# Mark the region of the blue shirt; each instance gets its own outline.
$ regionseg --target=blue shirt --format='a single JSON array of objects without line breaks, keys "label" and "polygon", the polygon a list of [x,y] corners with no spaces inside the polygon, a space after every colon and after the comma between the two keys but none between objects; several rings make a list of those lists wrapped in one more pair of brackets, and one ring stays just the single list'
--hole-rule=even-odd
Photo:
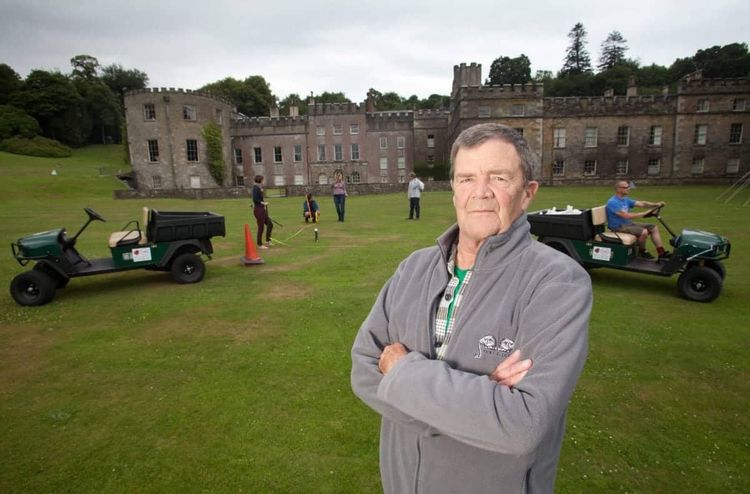
[{"label": "blue shirt", "polygon": [[606,207],[606,211],[608,227],[613,230],[632,223],[633,222],[629,219],[622,218],[615,213],[622,211],[627,212],[636,205],[636,201],[627,197],[623,197],[621,198],[614,194],[607,202]]}]

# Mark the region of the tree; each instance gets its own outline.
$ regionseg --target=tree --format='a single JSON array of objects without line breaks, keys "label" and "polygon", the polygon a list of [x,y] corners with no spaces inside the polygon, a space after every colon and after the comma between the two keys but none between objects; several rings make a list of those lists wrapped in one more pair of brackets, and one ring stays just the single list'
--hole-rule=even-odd
[{"label": "tree", "polygon": [[601,46],[601,54],[599,59],[598,70],[603,71],[612,68],[621,63],[625,60],[625,53],[628,49],[625,42],[627,42],[619,31],[616,30],[609,33],[607,37]]},{"label": "tree", "polygon": [[530,60],[524,53],[519,56],[514,58],[505,56],[495,59],[491,65],[489,77],[485,83],[489,85],[516,84],[523,84],[531,80],[531,75]]},{"label": "tree", "polygon": [[553,79],[553,76],[552,71],[546,70],[537,70],[533,80],[536,82],[544,82],[544,81]]},{"label": "tree", "polygon": [[80,78],[91,81],[96,79],[99,66],[98,60],[93,56],[81,54],[83,55],[77,55],[70,59],[70,62],[73,68],[72,75],[73,78]]},{"label": "tree", "polygon": [[131,90],[146,89],[149,79],[146,73],[136,69],[124,69],[120,64],[112,64],[102,68],[100,79],[113,93],[119,96],[121,103],[124,101],[124,93]]},{"label": "tree", "polygon": [[298,109],[299,115],[306,115],[308,112],[308,108],[307,101],[302,99],[297,93],[291,93],[286,97],[279,102],[279,107],[281,114],[289,115],[289,110],[291,106],[296,106]]},{"label": "tree", "polygon": [[568,35],[571,43],[567,49],[563,67],[559,73],[560,77],[591,73],[591,64],[590,57],[585,47],[586,43],[586,31],[582,23],[578,22],[571,30]]},{"label": "tree", "polygon": [[0,105],[0,141],[13,136],[19,135],[26,138],[31,138],[39,134],[41,130],[37,121],[32,117],[19,108],[6,105]]},{"label": "tree", "polygon": [[38,121],[45,136],[63,141],[67,144],[78,145],[82,144],[79,133],[77,128],[79,124],[76,118],[82,118],[80,110],[82,99],[69,78],[61,73],[38,70],[33,70],[26,78],[23,89],[13,94],[10,103],[23,109]]},{"label": "tree", "polygon": [[0,64],[0,105],[4,105],[9,101],[12,94],[20,90],[22,86],[22,80],[18,73],[15,72],[11,67],[6,64]]},{"label": "tree", "polygon": [[232,102],[237,108],[239,112],[247,116],[268,116],[271,106],[275,105],[276,99],[273,95],[268,84],[263,77],[258,75],[248,77],[242,81],[229,77],[219,81],[205,85],[200,89],[202,90],[224,98]]},{"label": "tree", "polygon": [[704,77],[709,78],[722,78],[745,77],[750,76],[750,54],[746,43],[733,43],[725,46],[715,46],[697,51],[693,58],[695,66],[702,71]]}]

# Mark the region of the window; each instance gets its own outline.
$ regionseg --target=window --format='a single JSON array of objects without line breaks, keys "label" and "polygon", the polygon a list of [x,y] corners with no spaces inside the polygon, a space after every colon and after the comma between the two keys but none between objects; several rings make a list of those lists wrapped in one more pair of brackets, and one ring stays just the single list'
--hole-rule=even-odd
[{"label": "window", "polygon": [[734,123],[730,125],[730,129],[729,144],[740,144],[742,140],[743,123]]},{"label": "window", "polygon": [[343,159],[343,153],[342,144],[338,143],[334,145],[334,161],[342,161]]},{"label": "window", "polygon": [[727,161],[726,172],[728,174],[736,174],[739,172],[739,168],[740,162],[739,158],[731,158]]},{"label": "window", "polygon": [[284,186],[285,184],[285,177],[282,175],[275,175],[274,178],[274,185],[277,186]]},{"label": "window", "polygon": [[659,158],[649,158],[647,164],[647,174],[651,176],[656,176],[660,175],[661,159]]},{"label": "window", "polygon": [[434,134],[428,134],[427,139],[427,147],[430,148],[434,148],[435,146],[435,138]]},{"label": "window", "polygon": [[318,147],[318,161],[325,161],[326,159],[326,149],[324,144],[319,144]]},{"label": "window", "polygon": [[584,143],[584,147],[590,148],[597,147],[598,143],[598,127],[587,127],[585,130]]},{"label": "window", "polygon": [[381,176],[381,183],[386,184],[388,183],[388,178],[386,174],[385,176]]},{"label": "window", "polygon": [[380,157],[380,169],[383,170],[387,170],[388,166],[388,160],[386,157],[382,157],[381,159]]},{"label": "window", "polygon": [[481,118],[487,118],[491,116],[491,110],[489,106],[480,106],[478,109],[478,116]]},{"label": "window", "polygon": [[693,160],[691,170],[691,174],[696,175],[702,175],[704,172],[705,160],[701,157],[695,157]]},{"label": "window", "polygon": [[709,101],[706,99],[699,99],[697,102],[697,112],[708,112],[709,110]]},{"label": "window", "polygon": [[254,156],[254,163],[258,164],[263,162],[262,161],[262,151],[260,147],[255,147],[253,148]]},{"label": "window", "polygon": [[320,136],[324,136],[325,134],[325,127],[321,126],[317,126],[316,129],[316,135]]},{"label": "window", "polygon": [[359,124],[350,124],[350,134],[353,135],[359,134],[360,131]]},{"label": "window", "polygon": [[351,175],[351,180],[353,184],[359,184],[360,182],[360,173],[356,171],[353,171]]},{"label": "window", "polygon": [[511,108],[511,115],[514,116],[524,116],[525,114],[525,105],[521,104],[513,104]]},{"label": "window", "polygon": [[235,148],[234,151],[235,163],[238,164],[242,164],[243,162],[242,150],[239,148]]},{"label": "window", "polygon": [[148,104],[144,104],[144,119],[149,121],[157,119],[156,118],[156,116],[155,105],[151,103],[146,103]]},{"label": "window", "polygon": [[190,177],[190,187],[194,189],[200,189],[201,187],[201,181],[200,176],[194,175]]},{"label": "window", "polygon": [[160,189],[162,188],[162,184],[161,177],[157,175],[153,176],[152,177],[152,188],[155,189]]},{"label": "window", "polygon": [[404,149],[405,147],[405,137],[403,136],[397,136],[397,148],[400,149]]},{"label": "window", "polygon": [[343,126],[340,124],[334,124],[333,127],[333,134],[336,135],[342,135],[343,133]]},{"label": "window", "polygon": [[328,183],[328,179],[327,175],[323,174],[320,174],[318,178],[318,183],[322,185],[327,185]]},{"label": "window", "polygon": [[347,184],[351,184],[351,177],[347,175],[345,178],[345,183]]},{"label": "window", "polygon": [[695,126],[694,139],[694,144],[699,145],[706,145],[707,129],[707,124],[699,124]]},{"label": "window", "polygon": [[553,132],[554,144],[554,148],[565,148],[566,142],[566,128],[555,128]]},{"label": "window", "polygon": [[351,146],[351,160],[355,161],[360,160],[360,156],[359,145],[358,143],[352,143]]},{"label": "window", "polygon": [[198,161],[198,149],[197,140],[193,139],[189,139],[186,141],[187,153],[187,161],[194,162]]},{"label": "window", "polygon": [[148,144],[149,160],[151,162],[159,162],[159,157],[158,140],[148,140]]},{"label": "window", "polygon": [[387,137],[380,137],[379,140],[380,149],[387,149],[388,146],[387,141]]},{"label": "window", "polygon": [[244,186],[245,184],[245,178],[246,177],[239,175],[235,177],[235,182],[236,186]]},{"label": "window", "polygon": [[295,145],[294,148],[294,161],[297,162],[301,162],[302,160],[302,146],[300,145]]},{"label": "window", "polygon": [[662,146],[662,126],[651,126],[650,128],[649,141],[649,145],[656,146]]},{"label": "window", "polygon": [[629,163],[627,159],[617,159],[615,165],[615,171],[616,175],[627,175],[628,171]]},{"label": "window", "polygon": [[274,161],[275,163],[279,163],[283,161],[282,156],[282,148],[279,146],[275,146],[274,149]]},{"label": "window", "polygon": [[738,98],[733,100],[733,111],[745,111],[746,107],[746,101],[747,100]]},{"label": "window", "polygon": [[183,119],[186,120],[195,121],[196,119],[196,109],[194,105],[183,105]]},{"label": "window", "polygon": [[223,112],[222,110],[217,108],[215,111],[216,116],[216,120],[217,124],[222,125],[223,123]]},{"label": "window", "polygon": [[617,145],[622,146],[629,146],[629,126],[619,126],[617,133]]},{"label": "window", "polygon": [[398,180],[399,183],[406,183],[406,179],[405,175],[401,174],[400,173]]},{"label": "window", "polygon": [[524,135],[524,129],[522,128],[514,128],[514,132],[515,130],[519,135],[523,137]]},{"label": "window", "polygon": [[596,164],[597,164],[596,160],[585,160],[584,163],[583,170],[583,174],[587,176],[591,176],[596,175]]},{"label": "window", "polygon": [[405,157],[400,157],[398,158],[397,167],[400,169],[405,169]]},{"label": "window", "polygon": [[294,176],[294,185],[304,185],[304,176],[299,174]]},{"label": "window", "polygon": [[555,160],[552,165],[552,175],[555,176],[564,176],[565,172],[565,165],[564,160]]},{"label": "window", "polygon": [[433,168],[435,163],[435,159],[434,155],[428,155],[427,158],[427,164],[428,168]]}]

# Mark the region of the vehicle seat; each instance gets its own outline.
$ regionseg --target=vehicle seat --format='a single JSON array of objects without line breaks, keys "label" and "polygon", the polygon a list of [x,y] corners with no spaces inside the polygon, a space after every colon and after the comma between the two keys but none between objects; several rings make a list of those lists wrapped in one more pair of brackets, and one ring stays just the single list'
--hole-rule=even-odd
[{"label": "vehicle seat", "polygon": [[114,232],[110,235],[108,244],[110,248],[127,245],[136,244],[141,245],[147,243],[147,238],[145,232],[149,217],[149,209],[145,207],[143,208],[144,220],[144,226],[143,231],[140,227],[137,220],[131,221],[124,226],[121,231]]},{"label": "vehicle seat", "polygon": [[606,228],[606,206],[602,205],[594,208],[592,208],[592,222],[596,232],[595,239],[596,241],[620,244],[629,246],[635,244],[637,240],[637,236],[627,233],[619,232],[615,232]]}]

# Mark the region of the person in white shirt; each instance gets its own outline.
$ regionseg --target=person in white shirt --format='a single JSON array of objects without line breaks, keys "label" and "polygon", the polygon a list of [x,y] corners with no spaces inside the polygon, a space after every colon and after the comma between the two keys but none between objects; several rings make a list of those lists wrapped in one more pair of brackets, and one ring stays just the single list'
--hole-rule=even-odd
[{"label": "person in white shirt", "polygon": [[420,203],[421,193],[424,189],[424,183],[418,178],[414,172],[410,172],[410,181],[408,185],[408,195],[410,204],[410,208],[408,220],[416,219],[419,220],[420,216]]}]

